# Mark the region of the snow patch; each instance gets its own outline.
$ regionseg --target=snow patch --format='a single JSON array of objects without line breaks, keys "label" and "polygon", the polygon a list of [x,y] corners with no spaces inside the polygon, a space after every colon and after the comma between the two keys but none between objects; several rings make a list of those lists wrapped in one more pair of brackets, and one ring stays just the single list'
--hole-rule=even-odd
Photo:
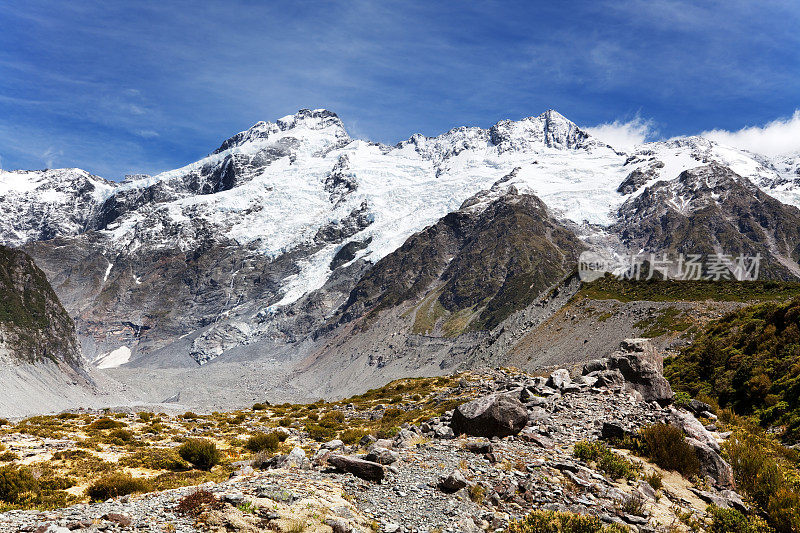
[{"label": "snow patch", "polygon": [[94,365],[99,369],[103,369],[116,368],[129,362],[131,355],[131,349],[125,346],[121,346],[121,347],[100,356],[94,360]]}]

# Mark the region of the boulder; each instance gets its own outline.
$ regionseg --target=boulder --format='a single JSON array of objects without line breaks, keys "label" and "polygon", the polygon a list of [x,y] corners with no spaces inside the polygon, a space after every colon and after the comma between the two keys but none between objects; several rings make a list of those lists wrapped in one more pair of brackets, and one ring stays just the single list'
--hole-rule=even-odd
[{"label": "boulder", "polygon": [[328,458],[328,464],[339,470],[350,473],[360,478],[372,481],[379,481],[383,479],[385,474],[383,466],[379,463],[351,456],[337,455],[333,455]]},{"label": "boulder", "polygon": [[732,488],[734,485],[734,477],[732,467],[714,450],[705,443],[699,441],[687,436],[686,440],[694,449],[700,463],[700,474],[705,477],[709,477],[714,480],[717,486],[724,488]]},{"label": "boulder", "polygon": [[546,385],[554,389],[560,390],[566,385],[571,383],[571,379],[568,370],[564,369],[559,369],[551,373]]},{"label": "boulder", "polygon": [[368,451],[365,457],[366,460],[378,463],[384,465],[388,465],[396,462],[399,458],[399,454],[391,450],[374,445],[368,450]]},{"label": "boulder", "polygon": [[583,367],[582,371],[582,375],[585,376],[594,372],[606,370],[608,369],[607,364],[607,359],[597,359],[586,362]]},{"label": "boulder", "polygon": [[613,422],[603,422],[601,433],[601,440],[622,440],[625,436],[627,432],[621,424]]},{"label": "boulder", "polygon": [[621,342],[619,351],[609,357],[608,367],[621,373],[625,381],[625,386],[638,392],[646,402],[655,401],[662,405],[666,405],[672,402],[674,394],[668,382],[663,376],[663,358],[652,343],[647,339],[627,339]]},{"label": "boulder", "polygon": [[491,394],[458,406],[455,410],[451,422],[451,427],[455,435],[464,434],[481,437],[503,437],[517,434],[525,427],[528,421],[528,412],[518,399],[501,394]]},{"label": "boulder", "polygon": [[687,436],[703,443],[710,447],[710,448],[719,454],[720,449],[719,445],[711,433],[705,428],[701,422],[694,417],[691,413],[673,408],[670,408],[668,418],[669,424],[681,429]]},{"label": "boulder", "polygon": [[595,382],[593,386],[610,388],[623,386],[625,382],[623,375],[618,370],[602,370],[591,373],[585,377],[594,378]]},{"label": "boulder", "polygon": [[438,486],[444,492],[452,493],[464,488],[468,485],[468,482],[462,473],[459,469],[455,469],[447,476],[441,479]]}]

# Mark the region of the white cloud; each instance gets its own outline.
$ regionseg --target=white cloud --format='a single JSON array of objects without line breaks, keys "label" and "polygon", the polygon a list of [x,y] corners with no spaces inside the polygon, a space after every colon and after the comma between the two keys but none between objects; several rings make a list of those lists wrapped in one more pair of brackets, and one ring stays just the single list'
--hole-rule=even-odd
[{"label": "white cloud", "polygon": [[761,127],[757,126],[746,127],[736,131],[731,131],[715,129],[703,132],[702,136],[720,143],[768,156],[774,156],[800,152],[800,108],[789,118],[775,120]]},{"label": "white cloud", "polygon": [[149,129],[141,129],[135,131],[136,135],[137,135],[144,138],[152,138],[159,137],[159,133],[153,130]]},{"label": "white cloud", "polygon": [[54,162],[56,157],[60,157],[64,155],[62,150],[57,150],[52,147],[48,147],[41,155],[42,159],[45,163],[47,169],[55,168]]},{"label": "white cloud", "polygon": [[647,141],[657,134],[652,120],[641,118],[638,114],[634,118],[626,122],[618,120],[612,122],[584,128],[589,134],[619,150],[629,150],[637,145]]}]

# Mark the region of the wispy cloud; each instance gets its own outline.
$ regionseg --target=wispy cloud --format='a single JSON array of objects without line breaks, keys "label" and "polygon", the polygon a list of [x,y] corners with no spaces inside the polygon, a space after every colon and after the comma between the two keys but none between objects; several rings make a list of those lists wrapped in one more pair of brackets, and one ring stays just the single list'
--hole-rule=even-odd
[{"label": "wispy cloud", "polygon": [[775,156],[796,153],[800,153],[800,109],[796,109],[791,117],[778,119],[761,126],[752,126],[733,131],[729,131],[718,129],[704,131],[701,135],[709,139],[731,146],[768,156]]},{"label": "wispy cloud", "polygon": [[626,121],[616,120],[612,122],[606,123],[584,128],[590,134],[615,148],[625,150],[629,150],[640,144],[652,139],[657,136],[658,132],[652,119],[645,119],[637,114],[634,118]]}]

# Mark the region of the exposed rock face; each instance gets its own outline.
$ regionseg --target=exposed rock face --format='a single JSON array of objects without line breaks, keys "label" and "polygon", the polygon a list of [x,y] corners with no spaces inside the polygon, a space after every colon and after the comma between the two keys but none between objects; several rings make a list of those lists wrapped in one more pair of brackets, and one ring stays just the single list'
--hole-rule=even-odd
[{"label": "exposed rock face", "polygon": [[759,278],[792,279],[800,275],[800,209],[781,203],[729,168],[716,163],[711,164],[682,172],[678,178],[670,181],[659,181],[625,202],[619,210],[619,220],[611,227],[631,249],[660,254],[702,254],[708,256],[720,253],[736,256],[761,256]]},{"label": "exposed rock face", "polygon": [[33,363],[49,360],[57,364],[62,364],[77,372],[83,372],[82,362],[75,335],[75,329],[72,320],[62,306],[43,273],[26,253],[0,245],[0,345],[10,352],[11,356],[25,363]]},{"label": "exposed rock face", "polygon": [[349,321],[369,311],[392,307],[419,296],[435,287],[438,294],[436,301],[447,313],[454,314],[478,307],[470,327],[478,329],[490,329],[567,274],[583,247],[575,235],[550,217],[544,204],[536,196],[520,194],[513,188],[506,188],[499,182],[493,189],[466,202],[461,209],[448,215],[432,226],[408,239],[400,248],[377,263],[355,286],[342,312],[342,320]]},{"label": "exposed rock face", "polygon": [[584,365],[583,372],[584,376],[596,379],[595,386],[608,386],[623,385],[638,392],[645,401],[655,401],[663,405],[667,405],[672,401],[674,394],[668,382],[663,376],[663,357],[648,339],[626,339],[621,344],[619,350],[606,359],[592,361]]},{"label": "exposed rock face", "polygon": [[528,415],[524,406],[516,399],[504,394],[492,394],[458,406],[454,411],[451,426],[455,435],[464,434],[481,437],[503,437],[519,433],[526,425],[528,421]]}]

